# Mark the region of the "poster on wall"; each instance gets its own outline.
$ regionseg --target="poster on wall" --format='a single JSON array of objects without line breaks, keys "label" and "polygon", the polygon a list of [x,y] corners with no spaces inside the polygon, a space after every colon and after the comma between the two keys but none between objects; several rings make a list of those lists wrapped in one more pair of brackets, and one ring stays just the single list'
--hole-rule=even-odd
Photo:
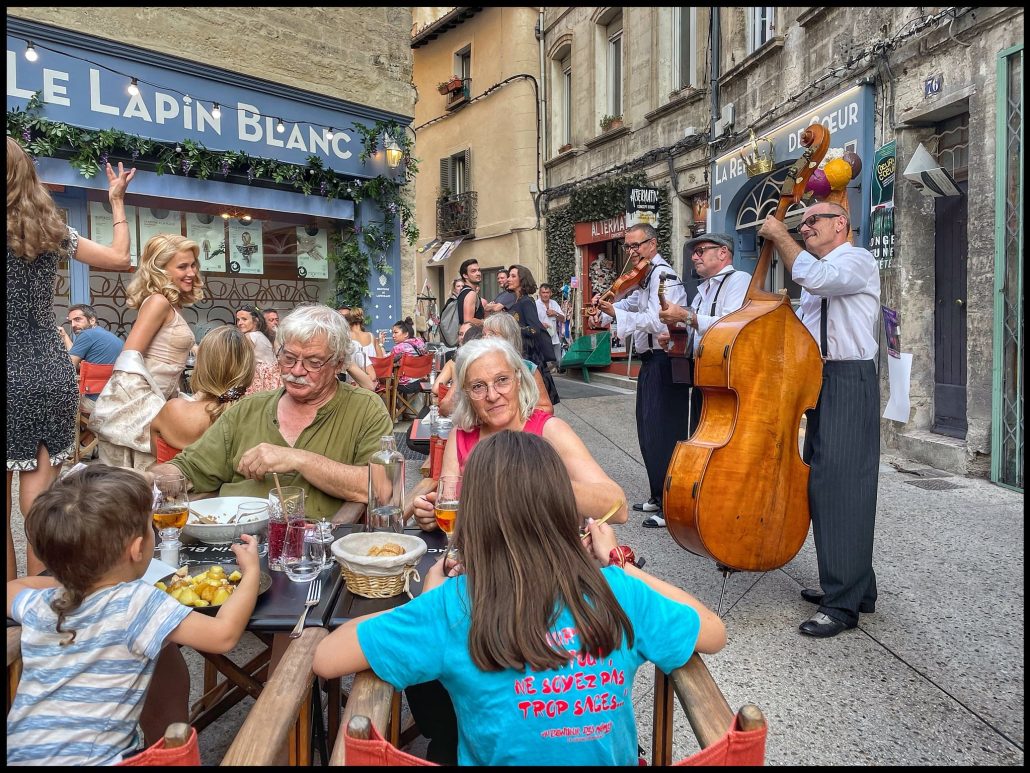
[{"label": "poster on wall", "polygon": [[187,213],[186,220],[187,238],[194,240],[200,247],[199,260],[199,268],[201,272],[226,272],[226,264],[224,222],[220,216],[204,213]]},{"label": "poster on wall", "polygon": [[229,257],[229,273],[248,274],[263,274],[263,234],[261,221],[253,220],[245,225],[235,220],[231,220],[228,227]]},{"label": "poster on wall", "polygon": [[138,212],[141,252],[145,249],[147,242],[156,235],[166,234],[181,235],[181,212],[162,208],[140,207]]},{"label": "poster on wall", "polygon": [[897,311],[886,306],[881,306],[884,326],[887,343],[888,354],[893,357],[898,358],[901,356],[900,347],[900,335],[899,314]]},{"label": "poster on wall", "polygon": [[[113,216],[109,202],[91,201],[89,205],[90,227],[89,238],[95,242],[108,245],[113,244]],[[130,244],[130,257],[132,267],[138,266],[139,250],[136,222],[137,218],[136,208],[132,206],[126,206],[126,218],[129,226]]]},{"label": "poster on wall", "polygon": [[328,279],[328,230],[312,226],[303,227],[299,225],[296,229],[297,243],[297,271],[299,277],[313,279]]},{"label": "poster on wall", "polygon": [[875,151],[872,176],[871,195],[870,236],[869,249],[877,263],[880,271],[893,268],[895,238],[894,229],[894,202],[893,197],[896,174],[896,141],[893,140]]}]

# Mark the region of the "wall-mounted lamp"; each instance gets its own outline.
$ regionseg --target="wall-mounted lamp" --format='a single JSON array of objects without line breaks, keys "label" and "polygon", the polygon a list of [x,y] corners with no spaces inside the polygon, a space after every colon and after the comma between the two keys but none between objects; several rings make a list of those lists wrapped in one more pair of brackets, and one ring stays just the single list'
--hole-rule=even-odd
[{"label": "wall-mounted lamp", "polygon": [[249,214],[234,211],[230,212],[222,212],[221,217],[227,221],[233,218],[237,218],[241,224],[248,225],[252,222],[252,218]]},{"label": "wall-mounted lamp", "polygon": [[387,163],[390,168],[396,168],[400,165],[403,158],[403,152],[398,143],[391,137],[388,134],[385,144],[385,150]]}]

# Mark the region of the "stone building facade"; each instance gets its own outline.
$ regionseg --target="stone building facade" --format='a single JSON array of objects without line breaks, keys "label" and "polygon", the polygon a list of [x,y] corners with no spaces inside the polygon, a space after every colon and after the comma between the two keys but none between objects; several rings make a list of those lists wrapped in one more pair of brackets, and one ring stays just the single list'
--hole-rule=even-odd
[{"label": "stone building facade", "polygon": [[[576,193],[620,174],[642,173],[650,185],[665,189],[670,202],[672,263],[683,272],[682,239],[704,230],[735,233],[737,267],[753,269],[758,253],[757,226],[775,205],[784,171],[801,152],[799,133],[814,120],[831,129],[831,149],[856,152],[865,168],[846,188],[857,244],[876,244],[881,267],[882,303],[899,317],[901,352],[912,355],[908,421],[883,420],[883,444],[939,469],[990,476],[1002,484],[1022,488],[1022,279],[1016,267],[1021,259],[1022,75],[1023,11],[1013,8],[820,7],[632,8],[547,7],[544,16],[546,128],[544,211],[551,214],[569,203]],[[934,197],[902,176],[921,145],[956,182],[960,195]],[[896,172],[891,200],[882,203],[871,176],[878,157],[887,158],[893,141]],[[745,165],[761,137],[773,139],[772,170],[750,178]],[[576,243],[577,272],[602,249],[617,251],[617,237],[603,247]],[[881,330],[880,369],[884,404],[891,390],[885,331]],[[767,285],[796,297],[800,290],[774,265]],[[894,225],[883,226],[887,208]]]},{"label": "stone building facade", "polygon": [[[154,58],[169,57],[196,63],[198,71],[217,68],[269,85],[269,92],[288,100],[293,113],[282,118],[305,121],[307,105],[348,115],[347,105],[354,106],[354,113],[371,121],[390,118],[406,126],[414,109],[410,39],[412,21],[411,8],[340,8],[135,7],[7,7],[9,23],[40,23],[78,34],[112,41],[112,50],[153,52]],[[386,260],[392,271],[385,275],[386,283],[373,271],[366,311],[376,320],[375,327],[389,327],[401,310],[401,300],[414,296],[412,264],[415,252],[399,236]],[[234,303],[253,300],[285,309],[314,298],[333,304],[333,275],[321,282],[274,279],[251,282],[245,288],[226,278],[223,313]],[[334,221],[348,226],[363,221],[361,204],[348,208],[335,208]],[[176,76],[166,75],[157,85],[176,88]],[[222,80],[227,97],[232,94],[232,78]],[[29,70],[19,51],[15,51],[20,67]],[[46,65],[46,51],[41,49],[40,67]],[[382,149],[371,163],[382,164]],[[103,284],[117,283],[117,278],[106,277]],[[132,323],[130,314],[118,327]],[[360,147],[348,148],[355,158]],[[216,321],[229,321],[222,312]],[[347,132],[349,126],[332,127]],[[295,163],[305,164],[301,155]]]},{"label": "stone building facade", "polygon": [[[540,44],[534,32],[540,13],[530,7],[490,8],[417,9],[411,43],[417,100],[413,125],[416,138],[415,152],[421,163],[416,185],[418,223],[423,242],[414,270],[415,285],[443,305],[463,260],[475,257],[484,273],[483,296],[490,301],[497,295],[496,270],[517,263],[525,265],[542,281],[542,236],[534,199],[542,184],[539,147],[540,133],[538,90],[540,79]],[[456,78],[450,91],[445,88],[450,79]]]}]

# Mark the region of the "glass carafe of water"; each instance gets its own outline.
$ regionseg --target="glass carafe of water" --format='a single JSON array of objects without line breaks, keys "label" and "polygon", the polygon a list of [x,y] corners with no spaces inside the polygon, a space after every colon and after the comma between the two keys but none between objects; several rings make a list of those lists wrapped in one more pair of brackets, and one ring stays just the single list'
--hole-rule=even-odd
[{"label": "glass carafe of water", "polygon": [[402,533],[404,526],[404,515],[405,458],[397,449],[394,437],[390,435],[381,438],[379,451],[372,455],[369,461],[368,509],[366,519],[366,531],[387,531]]}]

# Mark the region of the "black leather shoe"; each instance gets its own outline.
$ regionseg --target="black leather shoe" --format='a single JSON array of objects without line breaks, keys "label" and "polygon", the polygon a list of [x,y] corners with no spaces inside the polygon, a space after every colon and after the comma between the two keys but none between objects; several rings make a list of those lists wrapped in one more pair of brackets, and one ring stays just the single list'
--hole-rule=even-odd
[{"label": "black leather shoe", "polygon": [[854,628],[855,624],[848,624],[840,622],[822,613],[817,613],[809,619],[800,624],[799,629],[802,633],[811,636],[822,638],[827,638],[835,636],[844,630]]},{"label": "black leather shoe", "polygon": [[[821,605],[825,595],[821,591],[810,589],[803,589],[800,594],[804,601],[817,605]],[[861,601],[858,609],[862,613],[871,613],[875,612],[875,602]]]}]

